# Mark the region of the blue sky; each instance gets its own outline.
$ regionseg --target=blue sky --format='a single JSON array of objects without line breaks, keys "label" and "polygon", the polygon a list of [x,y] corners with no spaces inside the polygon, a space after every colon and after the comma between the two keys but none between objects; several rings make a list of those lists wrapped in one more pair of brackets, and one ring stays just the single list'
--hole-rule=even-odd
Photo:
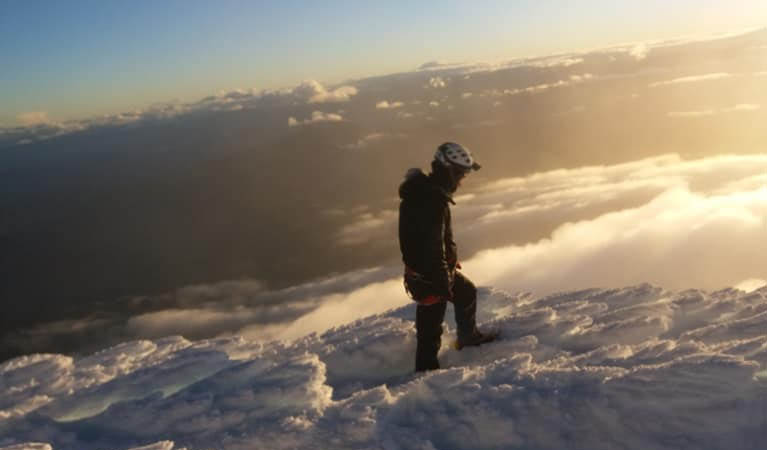
[{"label": "blue sky", "polygon": [[410,70],[427,61],[492,60],[596,47],[617,43],[767,25],[767,3],[762,0],[676,0],[672,2],[656,0],[634,1],[582,0],[578,2],[527,0],[385,2],[333,1],[211,1],[188,0],[109,2],[91,0],[53,1],[31,0],[2,0],[0,8],[0,125],[16,125],[23,113],[43,112],[52,120],[63,120],[118,112],[176,99],[187,101],[232,88],[271,88],[291,86],[307,78],[330,83],[371,75]]}]

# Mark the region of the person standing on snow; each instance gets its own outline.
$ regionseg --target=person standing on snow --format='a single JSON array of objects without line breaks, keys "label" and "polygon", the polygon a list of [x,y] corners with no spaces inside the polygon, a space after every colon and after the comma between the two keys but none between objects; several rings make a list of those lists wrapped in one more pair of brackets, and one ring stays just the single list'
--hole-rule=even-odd
[{"label": "person standing on snow", "polygon": [[420,371],[439,369],[438,352],[441,345],[442,325],[448,301],[453,302],[457,327],[457,348],[480,345],[495,338],[494,333],[483,334],[476,328],[476,288],[472,282],[457,270],[461,268],[457,260],[456,244],[453,240],[450,205],[454,203],[452,196],[465,176],[473,170],[479,170],[481,166],[475,162],[468,149],[452,142],[446,142],[438,147],[431,165],[431,172],[427,176],[419,169],[411,169],[407,172],[405,181],[400,185],[399,240],[405,269],[404,282],[406,291],[417,302],[416,315],[417,344],[415,370]]}]

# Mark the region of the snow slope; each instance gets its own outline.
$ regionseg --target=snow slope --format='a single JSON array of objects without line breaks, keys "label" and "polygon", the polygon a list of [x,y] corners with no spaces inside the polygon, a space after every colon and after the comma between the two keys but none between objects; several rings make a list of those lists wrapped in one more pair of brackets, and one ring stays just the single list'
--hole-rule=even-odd
[{"label": "snow slope", "polygon": [[255,343],[239,337],[192,342],[178,336],[152,341],[128,342],[81,359],[58,355],[28,355],[0,365],[0,446],[4,449],[139,449],[143,450],[288,448],[411,449],[626,449],[764,449],[767,431],[767,287],[749,293],[739,290],[670,292],[647,284],[621,289],[568,292],[540,298],[480,288],[479,322],[502,329],[503,340],[486,346],[455,351],[449,345],[454,337],[454,323],[448,319],[441,357],[444,369],[418,376],[411,373],[415,343],[412,305],[290,342]]}]

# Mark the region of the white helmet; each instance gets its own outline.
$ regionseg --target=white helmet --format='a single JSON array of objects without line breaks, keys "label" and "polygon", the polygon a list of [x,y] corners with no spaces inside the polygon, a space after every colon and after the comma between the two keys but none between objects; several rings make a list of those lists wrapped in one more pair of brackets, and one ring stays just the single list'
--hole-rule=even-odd
[{"label": "white helmet", "polygon": [[474,159],[468,149],[456,143],[450,142],[446,142],[439,146],[433,158],[444,166],[449,168],[452,167],[460,169],[466,172],[473,170],[479,170],[481,167]]}]

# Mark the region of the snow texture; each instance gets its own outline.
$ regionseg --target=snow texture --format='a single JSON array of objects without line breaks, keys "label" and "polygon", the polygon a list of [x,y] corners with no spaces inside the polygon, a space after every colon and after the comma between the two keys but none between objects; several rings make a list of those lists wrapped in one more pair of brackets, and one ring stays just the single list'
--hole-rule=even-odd
[{"label": "snow texture", "polygon": [[27,355],[0,364],[0,449],[152,450],[333,448],[346,449],[757,449],[767,440],[767,287],[750,292],[735,289],[673,292],[647,284],[619,289],[592,289],[537,297],[481,287],[478,318],[482,327],[499,328],[503,337],[495,343],[459,351],[452,349],[455,327],[449,310],[440,358],[444,369],[420,375],[412,374],[415,340],[413,304],[292,341],[256,342],[237,337],[193,342],[180,337],[125,343],[84,358],[55,355]]}]

